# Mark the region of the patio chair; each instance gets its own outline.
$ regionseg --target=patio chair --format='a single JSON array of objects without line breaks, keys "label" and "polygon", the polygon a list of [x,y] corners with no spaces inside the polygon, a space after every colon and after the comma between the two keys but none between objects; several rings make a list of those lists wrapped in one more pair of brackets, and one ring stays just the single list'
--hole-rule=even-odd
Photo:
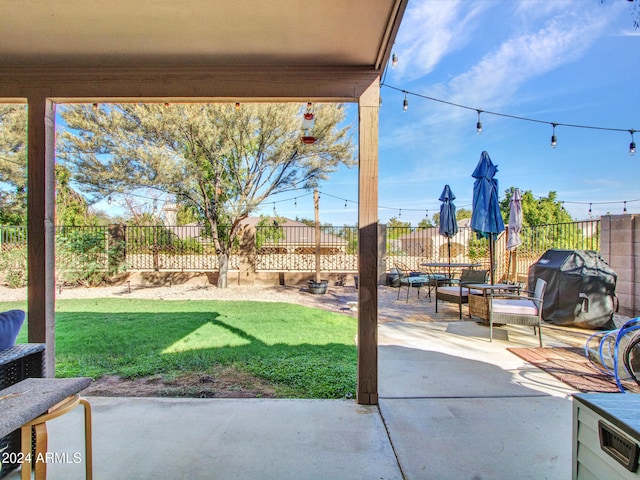
[{"label": "patio chair", "polygon": [[535,334],[537,329],[540,347],[543,347],[541,331],[542,320],[543,298],[547,283],[544,279],[538,278],[533,292],[527,291],[521,293],[527,293],[528,297],[512,294],[506,294],[490,295],[488,304],[489,310],[490,342],[492,341],[493,327],[494,324],[510,324],[532,326]]},{"label": "patio chair", "polygon": [[488,270],[484,270],[464,269],[459,280],[450,280],[456,285],[441,286],[439,282],[435,282],[435,291],[436,301],[435,312],[438,313],[438,300],[454,303],[458,304],[459,312],[459,318],[462,319],[462,305],[468,303],[468,298],[470,294],[474,294],[483,295],[482,290],[470,289],[466,285],[473,284],[484,284],[487,280]]},{"label": "patio chair", "polygon": [[401,290],[403,286],[407,286],[407,293],[406,302],[408,302],[409,294],[412,287],[417,289],[418,298],[420,298],[420,288],[429,285],[430,279],[428,275],[421,272],[410,271],[407,266],[399,262],[394,262],[394,267],[398,275],[399,280],[398,299],[399,299]]}]

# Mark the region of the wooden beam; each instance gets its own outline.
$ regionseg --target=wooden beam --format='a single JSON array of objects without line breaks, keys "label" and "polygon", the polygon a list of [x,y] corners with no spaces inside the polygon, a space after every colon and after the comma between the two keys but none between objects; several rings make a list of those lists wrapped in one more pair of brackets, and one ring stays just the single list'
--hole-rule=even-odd
[{"label": "wooden beam", "polygon": [[371,68],[359,67],[256,67],[238,66],[234,67],[150,68],[38,68],[4,69],[0,72],[0,97],[9,99],[28,98],[35,91],[46,91],[48,97],[57,103],[64,103],[101,101],[106,103],[125,102],[203,102],[222,101],[229,102],[244,101],[293,102],[297,101],[356,102],[380,72]]},{"label": "wooden beam", "polygon": [[27,201],[28,251],[27,255],[28,265],[28,340],[32,343],[46,343],[45,368],[46,376],[53,377],[55,373],[55,253],[54,193],[55,189],[55,106],[44,95],[28,97],[28,192]]},{"label": "wooden beam", "polygon": [[358,301],[358,365],[357,402],[361,404],[378,404],[378,344],[377,331],[378,309],[378,155],[379,95],[379,77],[367,89],[359,100],[359,205],[358,214],[359,236],[359,261],[358,272],[359,278]]}]

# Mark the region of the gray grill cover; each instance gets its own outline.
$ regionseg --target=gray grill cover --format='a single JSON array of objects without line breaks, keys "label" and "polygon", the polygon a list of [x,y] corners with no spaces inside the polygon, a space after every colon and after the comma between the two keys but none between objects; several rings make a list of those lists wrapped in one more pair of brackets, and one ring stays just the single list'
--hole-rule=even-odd
[{"label": "gray grill cover", "polygon": [[535,264],[531,265],[528,274],[528,283],[531,290],[539,277],[547,282],[543,307],[543,319],[554,324],[590,329],[614,329],[613,314],[616,303],[615,292],[617,275],[595,250],[559,250],[553,249],[545,252]]}]

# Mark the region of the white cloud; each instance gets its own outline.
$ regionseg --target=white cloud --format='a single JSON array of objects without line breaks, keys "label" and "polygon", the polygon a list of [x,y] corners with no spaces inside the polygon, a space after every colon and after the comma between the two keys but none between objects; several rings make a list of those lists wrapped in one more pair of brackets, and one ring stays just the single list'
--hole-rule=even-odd
[{"label": "white cloud", "polygon": [[406,80],[411,80],[422,77],[430,73],[443,57],[452,51],[458,50],[471,40],[474,28],[472,22],[489,4],[481,3],[474,5],[470,8],[468,3],[461,0],[452,0],[444,2],[411,2],[404,17],[394,50],[400,57],[400,61],[397,67],[398,76]]},{"label": "white cloud", "polygon": [[508,104],[513,104],[513,97],[522,84],[581,57],[601,35],[609,20],[608,15],[595,15],[590,9],[588,14],[576,12],[575,7],[552,16],[536,31],[512,37],[482,58],[476,65],[466,72],[459,75],[449,82],[448,86],[454,101],[463,99],[473,105],[488,105],[493,108]]}]

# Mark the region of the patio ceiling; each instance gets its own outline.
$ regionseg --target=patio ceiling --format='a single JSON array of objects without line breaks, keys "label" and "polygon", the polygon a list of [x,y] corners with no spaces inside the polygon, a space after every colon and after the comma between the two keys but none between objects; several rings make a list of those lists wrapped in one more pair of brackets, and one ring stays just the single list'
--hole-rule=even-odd
[{"label": "patio ceiling", "polygon": [[[340,91],[318,92],[323,95],[357,98],[362,92],[353,82],[353,74],[380,74],[386,62],[407,0],[324,0],[317,2],[294,0],[175,1],[133,2],[129,0],[31,0],[22,2],[4,2],[0,19],[0,81],[0,96],[11,96],[7,85],[46,76],[41,83],[55,90],[49,97],[66,96],[66,88],[55,88],[56,78],[62,85],[69,79],[84,75],[84,82],[117,75],[126,76],[133,69],[144,78],[144,72],[162,73],[179,72],[182,76],[187,71],[215,80],[211,72],[255,73],[276,75],[278,81],[287,75],[303,74],[330,78],[339,83],[344,76],[350,86]],[[243,94],[271,97],[280,95],[258,89]],[[234,89],[216,88],[217,95],[235,95]],[[90,88],[79,89],[74,85],[75,95],[94,94]],[[166,96],[167,92],[157,88],[145,94]],[[299,93],[293,88],[288,95]]]}]

